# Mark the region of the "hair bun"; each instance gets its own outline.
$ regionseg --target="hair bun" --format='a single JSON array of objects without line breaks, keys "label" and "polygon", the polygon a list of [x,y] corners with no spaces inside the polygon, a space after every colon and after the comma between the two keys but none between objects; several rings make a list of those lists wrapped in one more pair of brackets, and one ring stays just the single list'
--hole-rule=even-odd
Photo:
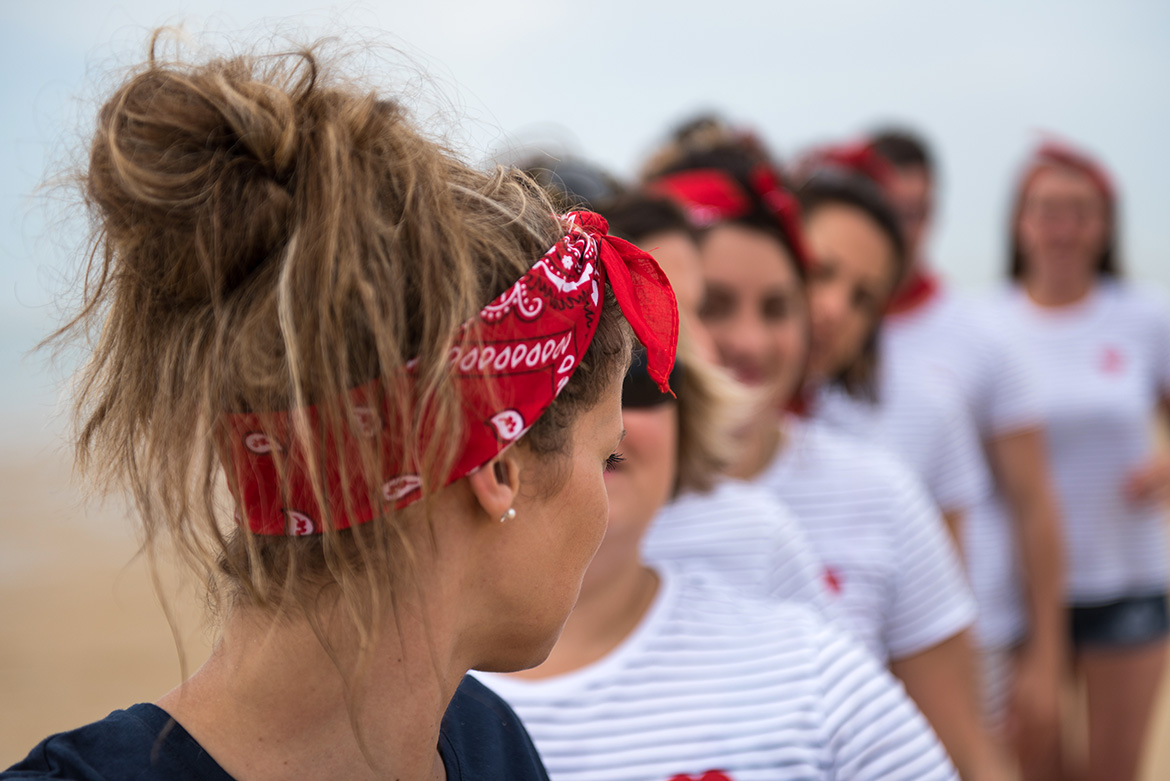
[{"label": "hair bun", "polygon": [[296,92],[304,88],[305,79],[289,88],[258,80],[245,60],[221,60],[187,71],[152,62],[147,70],[128,81],[103,107],[91,153],[86,192],[99,211],[112,247],[139,278],[166,297],[184,302],[212,301],[232,290],[286,242],[294,203],[290,195],[299,141]]}]

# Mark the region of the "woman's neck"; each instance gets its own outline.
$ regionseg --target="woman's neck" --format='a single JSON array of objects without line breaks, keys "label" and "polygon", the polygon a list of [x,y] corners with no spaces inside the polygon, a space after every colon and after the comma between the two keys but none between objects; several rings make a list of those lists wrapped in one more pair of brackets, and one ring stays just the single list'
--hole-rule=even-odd
[{"label": "woman's neck", "polygon": [[783,444],[782,415],[775,410],[768,409],[753,418],[751,424],[741,431],[738,440],[739,459],[728,469],[728,476],[743,480],[753,480],[773,461]]},{"label": "woman's neck", "polygon": [[[321,645],[311,627],[303,619],[286,622],[248,616],[233,616],[209,661],[186,682],[157,703],[175,718],[231,776],[247,781],[274,779],[367,778],[442,779],[447,776],[436,748],[442,717],[464,673],[441,649],[410,627],[412,610],[398,612],[403,635],[374,639],[364,657],[352,650],[360,647],[356,637],[332,657]],[[326,632],[331,640],[350,635],[350,631]],[[354,722],[361,725],[360,739],[354,732]],[[402,637],[414,637],[416,642],[402,642]]]},{"label": "woman's neck", "polygon": [[1026,276],[1023,281],[1023,288],[1030,299],[1040,307],[1060,307],[1073,305],[1082,301],[1090,295],[1094,288],[1095,279],[1091,276],[1086,276],[1069,274],[1049,275],[1034,272]]},{"label": "woman's neck", "polygon": [[537,667],[516,673],[517,677],[535,680],[566,674],[601,660],[616,649],[641,623],[658,594],[659,578],[655,571],[639,561],[636,548],[620,567],[608,568],[603,578],[597,570],[587,574],[579,599],[565,626],[560,638],[545,662]]}]

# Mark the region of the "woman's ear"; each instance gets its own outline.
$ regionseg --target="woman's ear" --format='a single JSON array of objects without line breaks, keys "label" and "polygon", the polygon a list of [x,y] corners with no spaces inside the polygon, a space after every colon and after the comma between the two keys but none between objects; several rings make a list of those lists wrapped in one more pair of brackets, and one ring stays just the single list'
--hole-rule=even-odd
[{"label": "woman's ear", "polygon": [[514,518],[514,504],[518,495],[520,470],[518,461],[509,448],[475,472],[468,476],[469,485],[476,500],[485,514],[494,521],[507,519],[510,510]]}]

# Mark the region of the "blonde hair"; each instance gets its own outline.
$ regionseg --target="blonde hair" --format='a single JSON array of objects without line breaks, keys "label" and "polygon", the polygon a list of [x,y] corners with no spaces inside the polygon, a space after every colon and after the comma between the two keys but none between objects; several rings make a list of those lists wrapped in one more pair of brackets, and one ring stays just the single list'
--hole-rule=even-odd
[{"label": "blonde hair", "polygon": [[737,434],[748,421],[755,403],[748,389],[739,383],[724,369],[701,357],[684,334],[680,334],[677,359],[683,368],[683,377],[678,394],[678,416],[679,426],[677,471],[675,495],[689,491],[704,493],[710,490],[737,458],[739,445]]},{"label": "blonde hair", "polygon": [[[138,510],[148,553],[167,540],[205,576],[217,575],[230,599],[276,613],[309,611],[323,589],[336,587],[358,628],[369,629],[398,569],[410,563],[397,517],[378,495],[371,498],[386,514],[373,522],[351,529],[307,538],[261,537],[233,523],[215,440],[225,413],[293,411],[293,435],[310,455],[310,475],[320,479],[333,432],[359,423],[346,390],[376,378],[399,414],[391,427],[403,442],[396,462],[421,464],[424,491],[434,492],[455,457],[448,443],[460,441],[460,403],[445,358],[460,325],[522,275],[565,232],[539,188],[516,171],[478,172],[413,127],[403,107],[348,79],[313,46],[291,53],[206,58],[200,62],[165,61],[157,54],[158,32],[148,60],[120,84],[101,108],[81,183],[94,225],[80,312],[55,335],[58,340],[95,339],[75,400],[78,464],[103,487],[128,486]],[[565,429],[627,365],[630,336],[610,293],[594,341],[560,397],[522,443],[541,452],[557,453],[565,444]],[[355,469],[379,477],[381,442],[371,441]],[[406,361],[418,357],[415,389],[403,382]],[[315,430],[298,411],[309,404],[319,411]],[[429,431],[425,450],[417,446],[424,425]]]}]

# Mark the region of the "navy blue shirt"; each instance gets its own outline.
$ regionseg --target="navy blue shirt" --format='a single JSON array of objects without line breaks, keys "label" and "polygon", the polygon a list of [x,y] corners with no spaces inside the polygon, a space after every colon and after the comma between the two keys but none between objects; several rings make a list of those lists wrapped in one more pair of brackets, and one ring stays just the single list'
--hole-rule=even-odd
[{"label": "navy blue shirt", "polygon": [[[50,736],[35,747],[24,760],[0,774],[0,779],[70,779],[74,781],[171,781],[179,779],[194,781],[229,781],[233,780],[197,742],[163,710],[151,704],[140,704],[111,713],[107,718],[72,731]],[[520,781],[548,781],[547,774],[526,730],[507,704],[476,680],[467,676],[461,683],[443,719],[438,746],[449,781],[471,781],[505,779]]]}]

